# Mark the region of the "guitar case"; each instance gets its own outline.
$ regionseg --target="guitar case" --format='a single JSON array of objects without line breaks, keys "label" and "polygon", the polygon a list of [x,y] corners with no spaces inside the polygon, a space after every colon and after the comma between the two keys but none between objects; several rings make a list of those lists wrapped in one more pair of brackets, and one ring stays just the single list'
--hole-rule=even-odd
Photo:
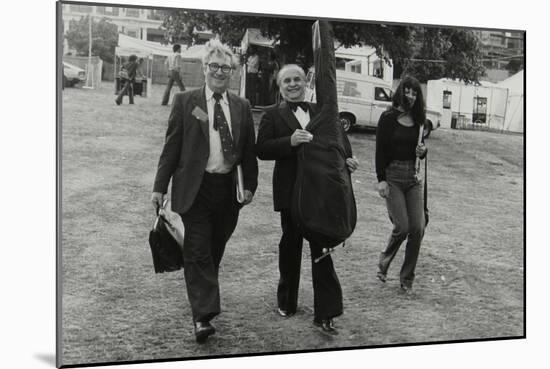
[{"label": "guitar case", "polygon": [[351,156],[351,148],[346,143],[344,130],[338,119],[334,41],[332,29],[328,21],[317,21],[313,26],[313,43],[316,77],[316,96],[319,113],[311,119],[305,129],[313,134],[313,140],[307,144],[300,145],[297,152],[297,177],[293,193],[292,216],[303,235],[309,242],[322,248],[331,248],[344,242],[353,232],[356,225],[357,211],[350,173],[345,162],[347,157]]}]

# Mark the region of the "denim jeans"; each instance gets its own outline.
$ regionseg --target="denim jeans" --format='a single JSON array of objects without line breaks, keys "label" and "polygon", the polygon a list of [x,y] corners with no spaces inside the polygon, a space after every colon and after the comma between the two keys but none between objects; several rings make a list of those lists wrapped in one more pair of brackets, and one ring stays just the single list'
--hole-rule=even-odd
[{"label": "denim jeans", "polygon": [[407,287],[411,287],[415,276],[415,271],[422,239],[424,234],[425,220],[423,206],[422,181],[417,179],[415,175],[415,161],[399,161],[393,160],[386,169],[386,180],[389,186],[389,196],[385,199],[390,219],[394,225],[386,249],[380,254],[379,267],[381,273],[386,274],[390,264],[405,239],[407,239],[404,261],[400,273],[401,284]]},{"label": "denim jeans", "polygon": [[134,96],[133,85],[133,81],[125,79],[121,80],[124,84],[123,89],[122,87],[116,99],[117,103],[117,104],[121,104],[123,100],[123,96],[127,93],[129,98],[129,104],[134,104]]}]

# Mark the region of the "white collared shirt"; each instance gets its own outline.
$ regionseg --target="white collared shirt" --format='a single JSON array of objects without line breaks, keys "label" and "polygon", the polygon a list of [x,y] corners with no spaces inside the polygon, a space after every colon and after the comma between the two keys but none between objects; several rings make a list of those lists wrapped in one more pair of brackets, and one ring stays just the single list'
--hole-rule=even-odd
[{"label": "white collared shirt", "polygon": [[166,62],[165,62],[169,70],[170,71],[171,71],[175,70],[179,72],[181,70],[181,66],[182,62],[181,55],[180,53],[173,53],[167,57]]},{"label": "white collared shirt", "polygon": [[[221,174],[228,173],[232,170],[232,166],[225,159],[223,155],[220,136],[218,131],[213,129],[214,115],[214,109],[216,101],[213,97],[214,92],[206,85],[205,90],[208,117],[209,133],[209,143],[210,147],[209,156],[206,167],[206,171],[210,173],[219,173]],[[219,101],[228,124],[230,133],[232,134],[231,120],[227,92],[225,91],[222,95],[222,99]]]},{"label": "white collared shirt", "polygon": [[302,129],[305,129],[310,120],[310,116],[309,111],[305,111],[300,107],[298,107],[295,112],[293,110],[293,113],[298,121],[302,127]]}]

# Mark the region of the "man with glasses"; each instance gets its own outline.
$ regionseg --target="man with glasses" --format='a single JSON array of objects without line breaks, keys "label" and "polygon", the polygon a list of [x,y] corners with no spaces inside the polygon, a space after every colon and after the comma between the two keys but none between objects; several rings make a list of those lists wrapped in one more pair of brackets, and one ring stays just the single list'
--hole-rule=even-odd
[{"label": "man with glasses", "polygon": [[[185,228],[183,252],[185,281],[193,318],[195,338],[200,344],[216,331],[209,322],[220,313],[220,296],[218,278],[219,267],[226,245],[236,226],[240,208],[251,202],[257,186],[258,167],[254,149],[255,133],[250,105],[248,101],[228,91],[231,76],[236,65],[235,58],[231,50],[217,40],[212,40],[206,46],[206,53],[203,59],[205,84],[203,88],[176,94],[169,119],[165,142],[159,162],[152,195],[153,205],[157,211],[162,205],[171,178],[172,182],[172,210],[180,214]],[[240,204],[236,197],[236,169],[239,164],[242,169],[242,180],[244,196]]]}]

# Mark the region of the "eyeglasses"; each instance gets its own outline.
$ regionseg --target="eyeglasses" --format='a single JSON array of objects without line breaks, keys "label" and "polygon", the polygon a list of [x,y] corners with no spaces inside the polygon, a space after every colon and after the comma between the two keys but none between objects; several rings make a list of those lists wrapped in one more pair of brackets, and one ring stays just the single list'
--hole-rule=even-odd
[{"label": "eyeglasses", "polygon": [[216,63],[208,63],[210,64],[206,64],[211,72],[215,73],[216,72],[220,69],[221,69],[222,73],[227,74],[231,72],[233,68],[231,66],[227,65],[220,65]]}]

